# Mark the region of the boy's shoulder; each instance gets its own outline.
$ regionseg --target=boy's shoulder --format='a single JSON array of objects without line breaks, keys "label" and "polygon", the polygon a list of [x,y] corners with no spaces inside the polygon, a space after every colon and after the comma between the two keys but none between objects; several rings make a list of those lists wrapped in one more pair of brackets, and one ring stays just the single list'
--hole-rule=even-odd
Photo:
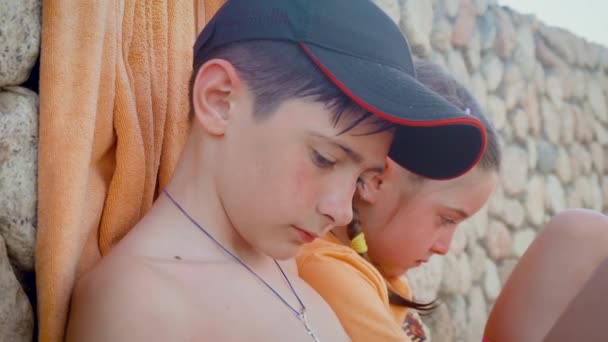
[{"label": "boy's shoulder", "polygon": [[68,327],[68,341],[79,341],[85,339],[89,341],[122,341],[141,340],[152,341],[189,340],[204,333],[207,337],[220,336],[224,333],[216,329],[217,324],[228,320],[232,313],[221,312],[224,306],[237,306],[236,298],[231,298],[230,293],[246,293],[248,289],[242,289],[238,280],[243,278],[243,272],[230,262],[220,261],[192,261],[181,259],[171,259],[110,253],[78,281],[72,296],[70,319]]},{"label": "boy's shoulder", "polygon": [[173,339],[186,331],[183,326],[187,306],[187,302],[176,282],[152,263],[140,257],[108,256],[100,261],[98,265],[80,279],[77,283],[72,296],[70,319],[68,327],[68,339],[77,341],[84,338],[95,341],[110,340],[162,340]]}]

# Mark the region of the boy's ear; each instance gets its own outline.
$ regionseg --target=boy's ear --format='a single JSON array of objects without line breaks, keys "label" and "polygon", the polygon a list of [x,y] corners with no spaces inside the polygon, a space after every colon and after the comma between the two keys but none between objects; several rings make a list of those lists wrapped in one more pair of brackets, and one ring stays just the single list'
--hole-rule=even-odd
[{"label": "boy's ear", "polygon": [[379,174],[376,174],[369,178],[359,183],[358,189],[358,193],[361,200],[370,204],[374,204],[378,197],[378,194],[384,184],[385,180],[393,174],[395,166],[394,162],[388,157],[385,160],[385,168],[383,172]]},{"label": "boy's ear", "polygon": [[231,111],[234,106],[234,101],[238,98],[237,93],[242,90],[243,84],[238,75],[233,65],[226,60],[218,59],[212,59],[201,66],[197,73],[193,84],[192,93],[193,116],[209,134],[216,135],[223,135],[230,118]]}]

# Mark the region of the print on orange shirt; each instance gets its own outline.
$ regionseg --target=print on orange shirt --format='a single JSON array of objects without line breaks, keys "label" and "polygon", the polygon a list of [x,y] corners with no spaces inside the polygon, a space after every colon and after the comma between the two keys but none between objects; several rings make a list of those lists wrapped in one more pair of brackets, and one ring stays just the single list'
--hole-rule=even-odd
[{"label": "print on orange shirt", "polygon": [[414,342],[423,342],[427,341],[425,333],[419,318],[417,314],[416,314],[410,310],[406,315],[404,321],[402,325],[402,329],[406,332],[407,336]]}]

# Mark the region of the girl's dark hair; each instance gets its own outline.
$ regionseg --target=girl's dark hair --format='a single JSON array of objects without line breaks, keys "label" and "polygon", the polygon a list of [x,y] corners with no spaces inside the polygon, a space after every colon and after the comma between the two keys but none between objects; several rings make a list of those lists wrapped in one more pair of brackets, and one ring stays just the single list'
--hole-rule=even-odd
[{"label": "girl's dark hair", "polygon": [[271,116],[280,104],[289,99],[307,99],[325,104],[331,112],[330,121],[336,127],[341,119],[348,120],[348,124],[340,133],[345,133],[365,121],[372,124],[374,128],[369,134],[377,133],[394,128],[394,124],[380,118],[365,110],[353,101],[331,82],[305,54],[300,47],[292,42],[257,40],[229,44],[215,49],[204,55],[195,54],[199,59],[194,61],[194,66],[190,81],[189,93],[191,106],[193,84],[200,67],[206,62],[212,59],[222,59],[231,63],[235,68],[238,74],[248,86],[254,97],[254,115],[261,120]]},{"label": "girl's dark hair", "polygon": [[[425,60],[415,60],[415,67],[418,81],[444,98],[449,102],[460,109],[467,112],[481,121],[485,128],[487,137],[486,148],[482,157],[478,164],[482,169],[498,171],[500,169],[501,155],[501,151],[496,130],[481,110],[480,106],[468,90],[452,76],[436,64]],[[403,306],[425,312],[429,312],[438,306],[437,299],[427,303],[420,303],[403,297],[393,291],[388,289],[390,303],[396,305]],[[353,207],[353,221],[347,226],[347,234],[352,241],[362,230],[357,209]],[[417,183],[425,180],[423,177],[411,174]],[[366,252],[359,254],[367,260],[371,262]]]}]

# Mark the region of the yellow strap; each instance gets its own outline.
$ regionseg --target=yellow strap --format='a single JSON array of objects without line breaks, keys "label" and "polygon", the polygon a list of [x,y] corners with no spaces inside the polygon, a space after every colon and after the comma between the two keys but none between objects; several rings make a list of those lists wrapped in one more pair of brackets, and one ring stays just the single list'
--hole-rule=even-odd
[{"label": "yellow strap", "polygon": [[368,250],[364,234],[365,233],[361,232],[355,236],[351,241],[351,248],[353,248],[357,253],[362,254],[367,252]]}]

